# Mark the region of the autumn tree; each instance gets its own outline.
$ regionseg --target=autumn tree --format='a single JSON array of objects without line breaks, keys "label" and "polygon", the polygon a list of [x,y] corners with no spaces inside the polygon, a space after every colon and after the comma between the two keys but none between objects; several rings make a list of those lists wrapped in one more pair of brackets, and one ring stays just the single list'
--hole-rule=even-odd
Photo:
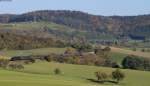
[{"label": "autumn tree", "polygon": [[99,56],[99,57],[108,58],[109,56],[109,52],[110,54],[111,48],[109,47],[102,48],[100,47],[96,47],[95,50],[95,54]]},{"label": "autumn tree", "polygon": [[76,49],[72,48],[67,48],[65,52],[65,54],[75,54],[76,53]]}]

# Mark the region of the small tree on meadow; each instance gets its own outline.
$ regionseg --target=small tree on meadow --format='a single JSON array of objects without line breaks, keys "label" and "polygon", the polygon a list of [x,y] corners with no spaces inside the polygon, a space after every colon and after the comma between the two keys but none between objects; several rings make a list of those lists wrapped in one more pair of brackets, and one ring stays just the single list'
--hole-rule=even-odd
[{"label": "small tree on meadow", "polygon": [[99,72],[95,72],[95,76],[96,76],[98,81],[102,80],[100,81],[105,80],[109,77],[108,76],[106,73],[98,71]]},{"label": "small tree on meadow", "polygon": [[137,47],[136,49],[135,47],[131,50],[136,51],[137,51]]},{"label": "small tree on meadow", "polygon": [[57,69],[54,69],[54,73],[57,75],[61,74],[61,70],[59,68],[55,68]]},{"label": "small tree on meadow", "polygon": [[146,50],[144,48],[140,51],[145,52]]},{"label": "small tree on meadow", "polygon": [[119,83],[119,81],[123,80],[125,77],[125,75],[121,70],[117,69],[116,70],[112,72],[112,79],[117,80],[117,83]]}]

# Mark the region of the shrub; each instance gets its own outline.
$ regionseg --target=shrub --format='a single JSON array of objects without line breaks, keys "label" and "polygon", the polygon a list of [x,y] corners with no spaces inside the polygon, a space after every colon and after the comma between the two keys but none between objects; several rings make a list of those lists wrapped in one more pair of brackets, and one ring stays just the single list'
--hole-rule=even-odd
[{"label": "shrub", "polygon": [[105,59],[103,66],[108,67],[116,68],[120,68],[120,66],[115,62],[110,59]]},{"label": "shrub", "polygon": [[144,48],[140,51],[145,52],[146,50]]},{"label": "shrub", "polygon": [[18,70],[24,69],[24,66],[20,64],[14,63],[12,63],[8,65],[9,68],[15,70],[20,69]]},{"label": "shrub", "polygon": [[107,51],[110,52],[111,50],[111,48],[107,46],[107,47],[104,48],[103,51]]},{"label": "shrub", "polygon": [[117,69],[116,70],[112,72],[112,79],[117,80],[117,83],[119,83],[119,81],[124,79],[125,77],[125,75],[121,70]]},{"label": "shrub", "polygon": [[29,64],[33,62],[31,62],[27,60],[28,61],[24,61],[24,64]]},{"label": "shrub", "polygon": [[72,46],[70,47],[74,48],[80,52],[88,52],[93,51],[93,46],[91,44],[85,43],[75,43],[70,45]]},{"label": "shrub", "polygon": [[135,48],[131,49],[134,51],[137,51],[137,49]]},{"label": "shrub", "polygon": [[57,69],[54,69],[54,73],[57,75],[61,74],[61,70],[59,68],[55,68]]},{"label": "shrub", "polygon": [[75,54],[76,52],[77,51],[73,48],[67,48],[65,52],[65,54]]},{"label": "shrub", "polygon": [[109,58],[109,56],[111,49],[110,47],[106,47],[103,49],[100,47],[96,47],[94,51],[97,56],[104,58]]},{"label": "shrub", "polygon": [[4,56],[0,56],[0,67],[5,68],[6,68],[9,63],[9,59],[6,59],[8,58]]},{"label": "shrub", "polygon": [[96,62],[100,62],[99,63],[103,61],[103,59],[97,57],[95,54],[87,53],[88,54],[83,54],[80,58],[80,63],[84,65],[96,65]]},{"label": "shrub", "polygon": [[106,73],[98,71],[99,72],[95,72],[95,76],[96,76],[98,81],[100,80],[103,81],[101,80],[105,80],[109,77],[108,76]]},{"label": "shrub", "polygon": [[32,58],[30,60],[31,63],[35,63],[36,60]]},{"label": "shrub", "polygon": [[50,62],[51,62],[53,58],[49,55],[49,56],[43,58],[47,61]]},{"label": "shrub", "polygon": [[130,56],[125,57],[123,61],[122,60],[122,64],[123,68],[131,69],[140,70],[145,70],[150,71],[150,59],[149,58],[145,58],[139,57],[132,55],[128,55]]}]

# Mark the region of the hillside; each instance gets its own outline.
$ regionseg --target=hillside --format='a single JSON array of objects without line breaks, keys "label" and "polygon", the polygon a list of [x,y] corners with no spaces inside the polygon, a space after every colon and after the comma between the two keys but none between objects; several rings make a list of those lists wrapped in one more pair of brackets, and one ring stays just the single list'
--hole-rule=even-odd
[{"label": "hillside", "polygon": [[[138,40],[142,40],[146,39],[150,37],[149,32],[150,34],[150,15],[132,16],[105,16],[93,15],[86,13],[78,11],[71,11],[61,10],[63,11],[58,10],[54,11],[55,10],[44,10],[40,11],[36,11],[22,14],[19,15],[5,14],[0,15],[0,22],[3,23],[22,22],[41,21],[45,21],[52,22],[54,23],[63,25],[76,29],[88,31],[95,35],[95,39],[100,35],[109,36],[110,32],[112,34],[114,38],[120,39],[125,38],[129,38]],[[93,36],[92,38],[94,38]]]},{"label": "hillside", "polygon": [[[105,16],[93,15],[86,13],[78,11],[69,11],[63,10],[61,11],[44,10],[40,11],[35,11],[17,15],[18,14],[12,15],[14,14],[0,14],[0,49],[31,49],[35,48],[56,47],[64,47],[69,44],[73,42],[85,41],[89,43],[107,45],[112,45],[130,47],[139,47],[143,48],[150,47],[149,45],[150,41],[150,17],[149,15],[131,16]],[[11,46],[14,45],[15,43],[15,46]],[[21,40],[24,39],[26,40]]]},{"label": "hillside", "polygon": [[[105,71],[108,73],[115,69],[100,67],[88,66],[78,65],[62,64],[56,63],[50,62],[52,63],[44,62],[39,62],[34,64],[28,65],[26,65],[24,70],[22,70],[22,72],[9,71],[0,69],[0,81],[1,85],[6,86],[36,86],[52,86],[50,85],[57,86],[95,86],[133,86],[148,86],[150,85],[149,81],[150,77],[150,73],[148,72],[141,71],[127,70],[123,70],[124,73],[126,73],[126,77],[124,81],[119,84],[118,85],[109,83],[101,84],[94,83],[87,80],[88,79],[95,79],[94,74],[94,72],[99,70],[104,71]],[[62,70],[62,74],[60,75],[55,75],[53,71],[55,68],[59,68]]]},{"label": "hillside", "polygon": [[67,36],[65,34],[72,32],[72,30],[68,28],[70,27],[65,27],[65,26],[52,23],[48,22],[36,22],[38,23],[31,22],[33,23],[27,22],[23,22],[25,23],[16,23],[4,24],[0,24],[0,49],[20,49],[24,50],[25,49],[29,49],[51,47],[64,47],[67,43],[67,42],[63,41],[67,39]]}]

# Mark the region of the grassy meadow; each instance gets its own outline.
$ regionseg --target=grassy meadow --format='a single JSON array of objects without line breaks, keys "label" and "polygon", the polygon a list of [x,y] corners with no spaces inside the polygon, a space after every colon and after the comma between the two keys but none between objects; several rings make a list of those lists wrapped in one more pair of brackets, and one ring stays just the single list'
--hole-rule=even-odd
[{"label": "grassy meadow", "polygon": [[129,55],[134,55],[142,57],[150,58],[150,53],[149,52],[135,51],[127,49],[120,48],[112,47],[111,48],[112,52],[117,53],[119,53]]},{"label": "grassy meadow", "polygon": [[35,55],[46,55],[51,53],[55,53],[59,54],[64,52],[66,49],[67,48],[39,48],[39,49],[25,50],[4,50],[0,51],[1,54],[5,56],[11,57],[16,56],[22,56]]},{"label": "grassy meadow", "polygon": [[[45,62],[38,62],[33,64],[27,65],[25,65],[25,69],[24,69],[19,72],[3,70],[1,68],[0,73],[0,82],[2,86],[43,86],[41,85],[46,86],[150,86],[150,81],[149,83],[150,78],[150,74],[149,72],[130,70],[124,70],[122,71],[126,74],[126,78],[119,84],[114,84],[108,83],[102,84],[94,83],[86,79],[96,79],[94,75],[94,72],[99,70],[102,71],[109,73],[115,69],[110,68],[100,67],[91,66],[77,65],[67,64],[63,64],[52,62],[51,63]],[[55,75],[53,71],[54,71],[55,68],[61,68],[59,69],[63,72],[59,75]]]},{"label": "grassy meadow", "polygon": [[[82,65],[64,64],[53,62],[37,61],[37,62],[32,64],[24,65],[25,68],[21,70],[17,71],[7,70],[0,69],[0,85],[5,86],[150,86],[150,81],[149,83],[150,77],[150,72],[143,71],[129,70],[125,70],[127,69],[122,70],[125,74],[126,75],[125,80],[122,81],[118,84],[107,83],[101,84],[92,82],[87,79],[96,79],[94,72],[98,71],[102,71],[107,73],[109,74],[114,70],[116,69],[111,68],[101,67]],[[40,48],[42,49],[24,50],[4,50],[0,52],[5,55],[10,57],[14,56],[31,55],[39,55],[43,54],[43,55],[51,53],[62,53],[67,49],[65,48]],[[110,52],[111,58],[112,60],[116,61],[120,64],[122,60],[127,54],[126,52],[117,52],[112,50],[111,54]],[[58,68],[61,70],[61,74],[59,75],[55,75],[54,73],[54,69],[55,69]]]}]

